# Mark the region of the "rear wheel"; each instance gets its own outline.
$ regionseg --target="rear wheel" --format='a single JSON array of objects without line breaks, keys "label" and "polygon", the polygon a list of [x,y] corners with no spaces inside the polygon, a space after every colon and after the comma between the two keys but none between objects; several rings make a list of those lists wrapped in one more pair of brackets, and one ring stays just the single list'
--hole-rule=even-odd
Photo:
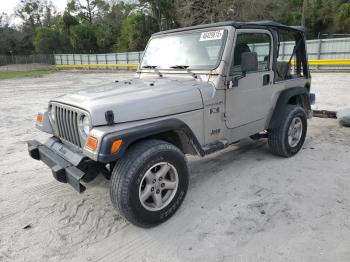
[{"label": "rear wheel", "polygon": [[299,106],[294,106],[290,105],[286,107],[283,118],[280,123],[279,127],[269,130],[268,137],[268,141],[269,147],[272,153],[285,157],[290,157],[298,153],[302,147],[304,143],[307,131],[307,119],[306,114],[303,108]]},{"label": "rear wheel", "polygon": [[188,186],[188,172],[186,159],[183,153],[175,146],[166,142],[158,140],[146,140],[134,145],[127,151],[125,156],[117,162],[112,173],[111,182],[110,194],[112,202],[116,208],[126,219],[137,226],[146,227],[151,227],[160,224],[172,216],[181,204],[186,194]]}]

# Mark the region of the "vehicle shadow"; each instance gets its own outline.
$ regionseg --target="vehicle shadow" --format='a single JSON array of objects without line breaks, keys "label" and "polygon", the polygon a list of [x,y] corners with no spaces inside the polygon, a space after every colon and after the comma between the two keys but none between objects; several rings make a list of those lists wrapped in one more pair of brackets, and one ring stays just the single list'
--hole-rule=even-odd
[{"label": "vehicle shadow", "polygon": [[[262,140],[256,141],[249,139],[244,139],[238,143],[230,146],[224,150],[210,155],[203,158],[195,157],[189,157],[190,181],[191,185],[200,183],[208,177],[208,178],[216,174],[221,171],[230,166],[234,163],[238,165],[242,165],[239,160],[244,158],[252,163],[256,161],[258,162],[262,161],[267,158],[280,158],[271,154],[268,149],[266,140]],[[248,155],[247,153],[254,153]]]},{"label": "vehicle shadow", "polygon": [[[205,180],[207,176],[208,178],[229,166],[234,162],[238,163],[241,158],[249,152],[256,152],[256,154],[248,157],[253,161],[261,161],[268,157],[273,158],[281,158],[271,154],[268,149],[266,140],[262,140],[256,141],[249,139],[244,139],[238,143],[234,144],[223,150],[204,157],[188,156],[188,161],[190,177],[190,189],[192,184],[197,184]],[[103,175],[99,175],[92,181],[87,184],[87,187],[93,188],[98,187],[109,188],[109,181],[104,178]]]}]

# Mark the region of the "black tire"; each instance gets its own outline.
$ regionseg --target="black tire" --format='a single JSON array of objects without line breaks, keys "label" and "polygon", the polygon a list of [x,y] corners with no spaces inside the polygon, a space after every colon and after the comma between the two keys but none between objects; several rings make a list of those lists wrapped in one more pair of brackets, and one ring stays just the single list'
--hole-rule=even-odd
[{"label": "black tire", "polygon": [[[307,131],[307,117],[305,111],[302,107],[298,106],[288,105],[285,109],[283,118],[279,124],[278,128],[270,129],[268,133],[268,143],[271,153],[284,157],[291,157],[298,153],[302,147],[304,143]],[[288,132],[292,122],[292,121],[297,118],[301,120],[302,128],[301,136],[297,144],[291,146],[290,142],[288,140]]]},{"label": "black tire", "polygon": [[[182,152],[175,146],[166,142],[158,140],[144,140],[132,146],[120,160],[116,164],[113,170],[111,178],[110,196],[113,204],[120,214],[133,224],[144,228],[155,226],[167,220],[175,213],[182,203],[187,192],[188,186],[188,170],[186,158]],[[139,195],[146,172],[158,163],[167,163],[176,169],[178,181],[176,189],[173,190],[172,200],[162,209],[155,211],[147,210],[142,203]]]}]

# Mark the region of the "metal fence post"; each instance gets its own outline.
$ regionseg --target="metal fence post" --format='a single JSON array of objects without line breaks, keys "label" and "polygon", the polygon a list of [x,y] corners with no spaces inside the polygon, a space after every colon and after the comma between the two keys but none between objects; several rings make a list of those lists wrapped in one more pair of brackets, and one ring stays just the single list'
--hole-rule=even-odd
[{"label": "metal fence post", "polygon": [[[126,64],[129,64],[129,52],[126,52]],[[128,72],[129,71],[129,67],[127,67]]]},{"label": "metal fence post", "polygon": [[90,69],[90,54],[87,54],[88,66],[89,64],[88,69],[89,71]]},{"label": "metal fence post", "polygon": [[[318,59],[319,61],[321,57],[322,45],[322,39],[319,39],[318,44],[317,61]],[[321,67],[319,66],[315,67],[317,68],[317,70]]]}]

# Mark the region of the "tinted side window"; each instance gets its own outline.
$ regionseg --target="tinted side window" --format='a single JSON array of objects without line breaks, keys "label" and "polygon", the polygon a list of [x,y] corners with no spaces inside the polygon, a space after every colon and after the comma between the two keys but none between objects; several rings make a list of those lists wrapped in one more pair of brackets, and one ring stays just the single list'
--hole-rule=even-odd
[{"label": "tinted side window", "polygon": [[265,71],[270,71],[270,61],[271,43],[271,39],[269,35],[264,33],[238,33],[236,43],[234,51],[234,57],[233,66],[231,69],[231,73],[234,75],[238,75],[242,73],[240,68],[241,64],[241,59],[242,53],[247,52],[256,52],[258,57],[258,72]]},{"label": "tinted side window", "polygon": [[276,81],[281,81],[304,76],[308,74],[307,70],[307,66],[305,62],[303,64],[306,54],[305,46],[304,44],[302,35],[295,33],[279,33],[279,45],[277,62],[276,71]]}]

